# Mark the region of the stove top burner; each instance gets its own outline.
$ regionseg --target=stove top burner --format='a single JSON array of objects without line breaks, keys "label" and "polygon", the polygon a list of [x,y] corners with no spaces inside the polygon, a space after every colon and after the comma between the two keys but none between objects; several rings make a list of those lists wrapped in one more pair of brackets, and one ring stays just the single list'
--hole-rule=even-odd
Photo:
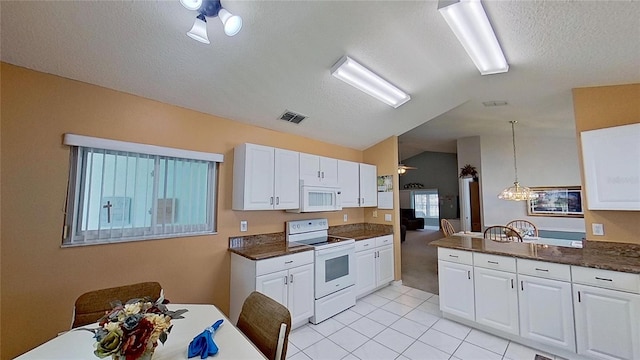
[{"label": "stove top burner", "polygon": [[307,245],[316,246],[316,247],[321,246],[325,246],[325,245],[348,241],[353,239],[335,237],[333,236],[325,236],[327,237],[322,237],[295,241],[295,242]]}]

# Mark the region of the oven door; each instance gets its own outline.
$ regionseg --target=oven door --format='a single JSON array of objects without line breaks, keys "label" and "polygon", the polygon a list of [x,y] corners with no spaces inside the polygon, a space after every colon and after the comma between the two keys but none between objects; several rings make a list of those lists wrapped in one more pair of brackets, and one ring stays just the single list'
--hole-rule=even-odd
[{"label": "oven door", "polygon": [[355,243],[336,246],[326,249],[317,250],[315,256],[315,298],[318,299],[325,296],[348,287],[355,284]]}]

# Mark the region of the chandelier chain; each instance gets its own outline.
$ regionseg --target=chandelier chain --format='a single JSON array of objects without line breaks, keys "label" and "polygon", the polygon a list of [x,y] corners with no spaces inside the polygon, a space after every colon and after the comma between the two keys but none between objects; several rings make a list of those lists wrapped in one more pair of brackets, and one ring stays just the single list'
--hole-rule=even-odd
[{"label": "chandelier chain", "polygon": [[518,181],[517,165],[516,154],[516,148],[515,133],[514,126],[517,121],[511,121],[512,133],[512,140],[513,148],[514,160],[515,180],[516,184]]}]

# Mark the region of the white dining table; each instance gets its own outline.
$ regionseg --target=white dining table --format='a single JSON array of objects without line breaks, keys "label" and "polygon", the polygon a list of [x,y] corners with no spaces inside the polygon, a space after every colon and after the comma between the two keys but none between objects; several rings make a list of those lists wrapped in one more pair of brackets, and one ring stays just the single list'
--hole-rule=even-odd
[{"label": "white dining table", "polygon": [[[567,247],[582,248],[582,241],[576,241],[565,239],[549,238],[530,236],[523,236],[523,242],[527,243],[531,243]],[[456,236],[476,238],[483,238],[484,234],[481,232],[457,232],[457,233],[452,234]]]},{"label": "white dining table", "polygon": [[[214,305],[184,304],[167,304],[169,310],[187,309],[183,319],[175,319],[171,321],[173,327],[164,345],[159,343],[154,352],[152,360],[176,360],[187,359],[188,346],[192,339],[219,319],[224,319],[223,323],[214,334],[214,340],[220,351],[210,359],[266,359],[263,355],[243,333],[231,323],[227,317]],[[20,360],[83,360],[100,359],[93,354],[95,340],[92,333],[78,328],[60,335],[16,358]],[[96,323],[83,328],[97,328]],[[200,359],[199,355],[191,359]]]}]

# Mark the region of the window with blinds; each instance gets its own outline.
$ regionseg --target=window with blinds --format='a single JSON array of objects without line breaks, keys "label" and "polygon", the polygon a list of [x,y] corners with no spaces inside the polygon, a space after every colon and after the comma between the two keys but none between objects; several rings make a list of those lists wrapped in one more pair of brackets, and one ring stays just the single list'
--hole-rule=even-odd
[{"label": "window with blinds", "polygon": [[71,160],[66,222],[63,237],[63,246],[82,245],[115,242],[143,240],[215,233],[215,220],[216,178],[217,164],[222,162],[222,155],[131,143],[66,134],[64,143],[71,146]]}]

